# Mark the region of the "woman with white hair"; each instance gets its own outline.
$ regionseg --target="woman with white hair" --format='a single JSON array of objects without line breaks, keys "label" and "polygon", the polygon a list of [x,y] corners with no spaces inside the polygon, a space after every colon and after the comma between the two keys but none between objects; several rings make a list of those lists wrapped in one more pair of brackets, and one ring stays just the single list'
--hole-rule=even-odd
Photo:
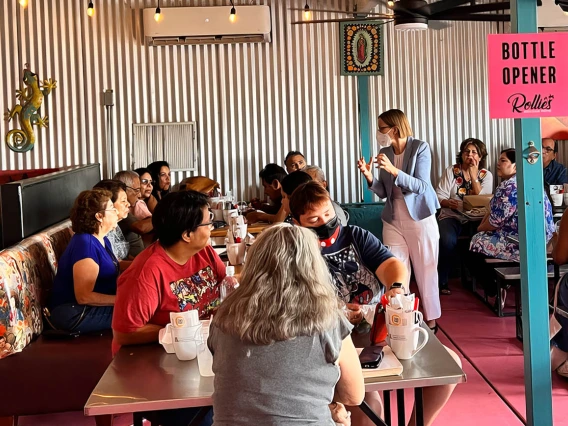
[{"label": "woman with white hair", "polygon": [[215,374],[213,399],[214,425],[294,425],[301,424],[334,425],[334,419],[349,425],[349,419],[332,417],[332,412],[338,404],[359,405],[364,397],[364,383],[358,356],[350,335],[352,327],[338,306],[338,300],[315,234],[308,229],[283,223],[264,230],[250,250],[241,277],[240,285],[221,305],[211,325],[208,344],[214,356],[213,369]]},{"label": "woman with white hair", "polygon": [[[304,168],[303,171],[311,176],[313,180],[319,183],[329,192],[330,192],[324,171],[318,166],[314,165],[309,165]],[[338,219],[343,226],[346,226],[348,223],[348,217],[345,210],[344,211],[340,204],[333,200],[331,200],[334,210]]]}]

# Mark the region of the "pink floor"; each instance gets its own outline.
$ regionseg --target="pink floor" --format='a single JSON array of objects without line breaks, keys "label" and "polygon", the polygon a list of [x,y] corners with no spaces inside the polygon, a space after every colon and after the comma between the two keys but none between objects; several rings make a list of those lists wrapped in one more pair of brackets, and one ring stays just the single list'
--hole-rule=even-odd
[{"label": "pink floor", "polygon": [[[515,321],[513,317],[498,318],[481,302],[455,284],[452,296],[442,298],[443,314],[439,322],[441,328],[459,350],[461,355],[467,357],[468,362],[479,372],[477,376],[492,386],[500,399],[508,405],[510,414],[514,413],[524,420],[526,412],[525,403],[523,366],[524,361],[522,345],[515,337]],[[553,404],[554,426],[568,425],[568,382],[553,374]],[[497,418],[488,424],[504,424],[506,413],[500,411]],[[452,396],[448,406],[456,402]],[[480,395],[475,395],[475,400],[479,401]],[[444,409],[440,419],[447,413]],[[452,423],[439,423],[443,425]]]},{"label": "pink floor", "polygon": [[[515,322],[513,317],[498,318],[483,304],[470,293],[461,289],[459,284],[452,285],[453,295],[442,297],[442,317],[439,322],[440,330],[438,337],[446,345],[460,355],[467,378],[467,383],[458,385],[453,395],[435,422],[435,426],[495,426],[515,426],[524,424],[525,406],[522,345],[515,337]],[[94,420],[83,416],[81,412],[73,412],[54,415],[21,417],[19,426],[94,426]],[[553,374],[553,402],[555,426],[568,426],[568,382],[560,379]],[[132,423],[132,415],[122,415],[115,418],[115,426],[126,426]],[[410,391],[407,395],[407,401],[411,401],[412,397]]]}]

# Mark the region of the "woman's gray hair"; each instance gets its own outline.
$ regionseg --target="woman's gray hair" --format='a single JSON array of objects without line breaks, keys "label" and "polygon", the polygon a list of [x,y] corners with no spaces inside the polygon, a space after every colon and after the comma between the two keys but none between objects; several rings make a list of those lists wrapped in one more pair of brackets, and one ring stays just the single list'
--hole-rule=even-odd
[{"label": "woman's gray hair", "polygon": [[326,181],[325,173],[324,172],[319,166],[313,165],[307,165],[302,171],[311,175],[314,180],[320,183],[322,183]]},{"label": "woman's gray hair", "polygon": [[136,172],[132,171],[121,171],[117,173],[116,173],[113,179],[116,180],[123,182],[125,185],[132,188],[134,184],[134,179],[139,178],[139,176]]},{"label": "woman's gray hair", "polygon": [[241,277],[240,286],[224,300],[212,322],[226,334],[237,336],[244,342],[260,345],[266,345],[279,341],[285,341],[300,336],[310,336],[319,334],[336,326],[341,314],[338,305],[337,293],[332,282],[315,233],[307,228],[282,223],[266,229],[251,247]]}]

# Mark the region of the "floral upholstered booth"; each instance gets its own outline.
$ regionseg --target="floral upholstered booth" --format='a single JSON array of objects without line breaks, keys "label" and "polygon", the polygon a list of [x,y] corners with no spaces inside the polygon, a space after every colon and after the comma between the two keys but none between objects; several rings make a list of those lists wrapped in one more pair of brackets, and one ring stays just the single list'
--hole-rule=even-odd
[{"label": "floral upholstered booth", "polygon": [[57,268],[57,261],[65,249],[70,240],[72,234],[69,221],[65,221],[52,227],[41,233],[32,236],[0,252],[0,358],[19,352],[32,342],[43,330],[42,309],[46,304]]}]

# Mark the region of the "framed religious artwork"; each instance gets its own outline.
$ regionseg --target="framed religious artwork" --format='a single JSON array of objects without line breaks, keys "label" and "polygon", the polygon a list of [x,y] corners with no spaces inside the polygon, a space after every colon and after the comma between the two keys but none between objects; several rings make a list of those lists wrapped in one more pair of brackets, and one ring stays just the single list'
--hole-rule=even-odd
[{"label": "framed religious artwork", "polygon": [[353,22],[340,22],[340,45],[341,53],[340,58],[341,62],[340,67],[340,71],[341,75],[361,76],[378,75],[384,75],[384,69],[383,46],[384,42],[383,21],[353,21]]}]

